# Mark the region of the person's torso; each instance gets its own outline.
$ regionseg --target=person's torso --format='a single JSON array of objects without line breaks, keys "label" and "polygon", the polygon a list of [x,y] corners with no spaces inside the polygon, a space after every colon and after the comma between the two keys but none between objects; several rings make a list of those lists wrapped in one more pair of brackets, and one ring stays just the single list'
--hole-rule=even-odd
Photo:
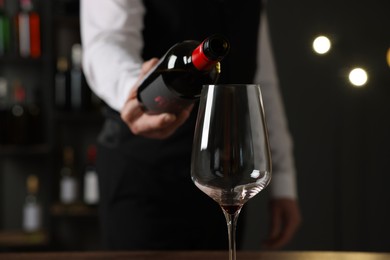
[{"label": "person's torso", "polygon": [[[144,25],[143,38],[144,46],[142,55],[145,60],[155,57],[161,57],[173,44],[186,40],[196,40],[201,41],[215,33],[220,33],[226,36],[231,44],[230,52],[221,63],[221,75],[218,83],[253,83],[256,67],[258,36],[261,7],[261,0],[247,0],[243,1],[229,0],[143,0],[146,11],[144,19]],[[170,158],[189,158],[191,153],[191,147],[197,111],[196,105],[190,117],[184,125],[180,127],[174,135],[165,140],[152,140],[132,135],[126,126],[122,123],[119,143],[126,143],[130,148],[125,152],[134,158],[148,162],[166,160]]]}]

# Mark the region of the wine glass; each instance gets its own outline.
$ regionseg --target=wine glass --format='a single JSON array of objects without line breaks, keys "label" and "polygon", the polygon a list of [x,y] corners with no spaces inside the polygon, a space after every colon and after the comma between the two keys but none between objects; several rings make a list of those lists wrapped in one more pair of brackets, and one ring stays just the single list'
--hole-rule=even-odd
[{"label": "wine glass", "polygon": [[191,168],[191,177],[197,187],[217,202],[221,207],[226,218],[228,228],[229,246],[229,260],[236,260],[235,233],[237,219],[241,209],[244,204],[267,186],[271,178],[271,160],[269,144],[260,88],[259,85],[250,84],[220,84],[218,85],[205,85],[202,90],[193,144]]}]

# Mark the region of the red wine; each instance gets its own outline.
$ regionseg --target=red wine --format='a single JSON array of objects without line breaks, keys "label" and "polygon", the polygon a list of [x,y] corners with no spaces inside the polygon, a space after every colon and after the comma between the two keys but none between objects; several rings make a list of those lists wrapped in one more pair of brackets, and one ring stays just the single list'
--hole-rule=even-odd
[{"label": "red wine", "polygon": [[221,206],[225,212],[226,211],[229,214],[233,215],[234,214],[235,214],[240,211],[243,205],[244,204],[241,204],[237,205],[221,205]]},{"label": "red wine", "polygon": [[187,107],[199,98],[203,84],[215,84],[221,71],[219,62],[226,56],[229,50],[230,46],[229,42],[222,35],[212,35],[200,43],[196,41],[186,41],[178,43],[169,49],[159,62],[145,77],[138,87],[137,98],[145,112],[152,114],[156,114],[165,112],[176,113]]}]

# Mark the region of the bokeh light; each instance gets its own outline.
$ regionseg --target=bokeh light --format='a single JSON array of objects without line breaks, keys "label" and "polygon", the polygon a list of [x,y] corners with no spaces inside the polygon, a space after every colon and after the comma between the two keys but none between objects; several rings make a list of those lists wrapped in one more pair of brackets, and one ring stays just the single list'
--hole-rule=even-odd
[{"label": "bokeh light", "polygon": [[366,71],[364,69],[360,68],[355,68],[351,70],[349,74],[349,80],[352,85],[356,87],[362,87],[367,83],[368,79],[368,75]]},{"label": "bokeh light", "polygon": [[331,48],[331,42],[329,38],[325,36],[322,35],[315,38],[312,45],[313,46],[313,50],[318,54],[324,54],[328,53]]}]

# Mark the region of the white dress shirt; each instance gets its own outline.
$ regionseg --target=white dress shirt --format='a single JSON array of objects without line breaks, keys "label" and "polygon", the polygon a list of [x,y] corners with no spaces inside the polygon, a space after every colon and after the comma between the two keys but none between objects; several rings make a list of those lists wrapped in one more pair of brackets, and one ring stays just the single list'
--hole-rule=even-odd
[{"label": "white dress shirt", "polygon": [[[141,55],[143,44],[142,32],[143,28],[143,18],[145,10],[142,0],[81,0],[81,30],[83,50],[83,69],[89,84],[94,93],[107,103],[113,109],[120,111],[128,97],[130,91],[137,81],[143,61]],[[268,31],[267,16],[263,13],[259,35],[258,68],[256,72],[255,83],[259,83],[261,87],[269,133],[274,168],[271,183],[271,196],[279,198],[296,198],[297,194],[292,146],[292,141],[289,133],[281,96],[279,92],[279,85]]]}]

